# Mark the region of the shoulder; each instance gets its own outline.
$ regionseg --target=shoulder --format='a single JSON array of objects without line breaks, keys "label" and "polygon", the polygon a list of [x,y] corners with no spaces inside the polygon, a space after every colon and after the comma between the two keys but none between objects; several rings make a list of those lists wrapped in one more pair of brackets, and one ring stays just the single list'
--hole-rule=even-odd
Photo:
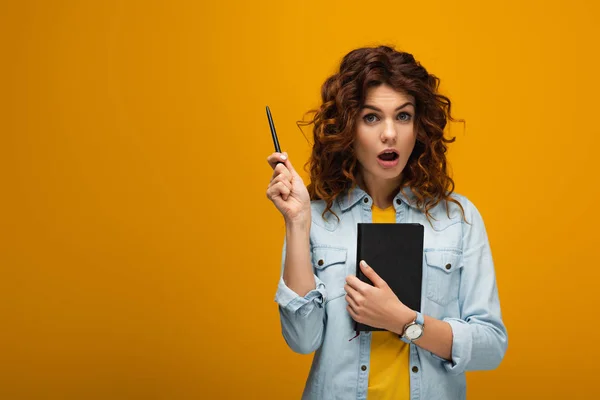
[{"label": "shoulder", "polygon": [[463,228],[463,233],[466,235],[473,234],[477,234],[485,231],[485,224],[482,215],[476,205],[468,198],[464,195],[453,193],[450,197],[455,200],[461,205],[464,212],[464,218],[459,206],[455,202],[450,202],[451,215],[459,215]]},{"label": "shoulder", "polygon": [[464,211],[465,216],[476,214],[480,214],[477,208],[470,199],[463,195],[459,193],[454,192],[449,195],[448,201],[440,201],[434,209],[434,212],[438,214],[443,214],[452,219],[458,216],[462,216],[462,211]]},{"label": "shoulder", "polygon": [[[481,215],[477,207],[470,199],[463,195],[458,193],[454,193],[449,197],[456,200],[462,207],[464,211],[466,217],[474,217],[481,218]],[[460,209],[454,202],[453,204],[455,209]]]},{"label": "shoulder", "polygon": [[479,222],[481,220],[481,216],[478,210],[471,200],[464,195],[457,193],[451,193],[449,196],[447,201],[445,200],[440,201],[434,208],[430,210],[430,215],[433,217],[430,221],[434,230],[439,231],[444,230],[448,227],[455,224],[460,223],[469,225],[474,220]]},{"label": "shoulder", "polygon": [[312,224],[323,228],[329,231],[335,230],[338,226],[339,222],[338,217],[341,221],[342,217],[342,212],[337,201],[333,201],[330,211],[326,213],[327,205],[326,201],[322,200],[311,200],[311,214]]}]

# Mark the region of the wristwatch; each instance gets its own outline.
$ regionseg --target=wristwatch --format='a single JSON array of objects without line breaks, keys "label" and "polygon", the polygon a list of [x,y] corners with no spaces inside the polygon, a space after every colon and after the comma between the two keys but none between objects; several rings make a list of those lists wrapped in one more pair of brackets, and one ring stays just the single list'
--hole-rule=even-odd
[{"label": "wristwatch", "polygon": [[411,322],[404,327],[404,331],[400,337],[400,339],[406,343],[411,343],[421,337],[424,331],[424,317],[420,312],[416,311],[416,318]]}]

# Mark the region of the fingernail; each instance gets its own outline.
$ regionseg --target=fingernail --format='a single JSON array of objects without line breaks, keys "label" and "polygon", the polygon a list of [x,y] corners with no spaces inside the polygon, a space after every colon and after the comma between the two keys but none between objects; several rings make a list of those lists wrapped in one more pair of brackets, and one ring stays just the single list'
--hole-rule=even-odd
[{"label": "fingernail", "polygon": [[361,260],[361,264],[363,268],[368,268],[368,267],[367,263],[363,260]]},{"label": "fingernail", "polygon": [[281,157],[282,160],[286,160],[287,159],[287,155],[286,157],[285,152]]}]

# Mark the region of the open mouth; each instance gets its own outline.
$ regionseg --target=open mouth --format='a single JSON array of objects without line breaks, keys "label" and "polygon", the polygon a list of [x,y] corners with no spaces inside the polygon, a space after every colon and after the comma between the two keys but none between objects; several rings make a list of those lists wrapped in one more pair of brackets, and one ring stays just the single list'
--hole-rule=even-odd
[{"label": "open mouth", "polygon": [[399,156],[398,153],[394,152],[386,152],[379,154],[378,157],[380,160],[387,161],[392,161],[396,160]]}]

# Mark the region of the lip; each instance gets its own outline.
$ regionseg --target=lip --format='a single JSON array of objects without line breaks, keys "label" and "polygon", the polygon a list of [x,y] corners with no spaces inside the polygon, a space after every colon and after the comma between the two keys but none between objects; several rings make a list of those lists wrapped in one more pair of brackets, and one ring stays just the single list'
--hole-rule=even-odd
[{"label": "lip", "polygon": [[[400,156],[398,150],[392,148],[388,148],[378,154],[377,159],[378,162],[381,167],[385,169],[393,168],[397,166],[399,162]],[[395,160],[391,161],[385,161],[380,159],[379,156],[380,155],[387,152],[392,152],[396,154],[397,156]]]},{"label": "lip", "polygon": [[383,154],[384,153],[389,152],[393,152],[397,154],[399,157],[399,151],[393,148],[389,148],[382,151],[383,152],[378,153],[378,156]]},{"label": "lip", "polygon": [[399,162],[399,157],[392,161],[384,161],[377,157],[377,160],[380,166],[381,166],[385,169],[387,169],[392,168],[397,166]]}]

